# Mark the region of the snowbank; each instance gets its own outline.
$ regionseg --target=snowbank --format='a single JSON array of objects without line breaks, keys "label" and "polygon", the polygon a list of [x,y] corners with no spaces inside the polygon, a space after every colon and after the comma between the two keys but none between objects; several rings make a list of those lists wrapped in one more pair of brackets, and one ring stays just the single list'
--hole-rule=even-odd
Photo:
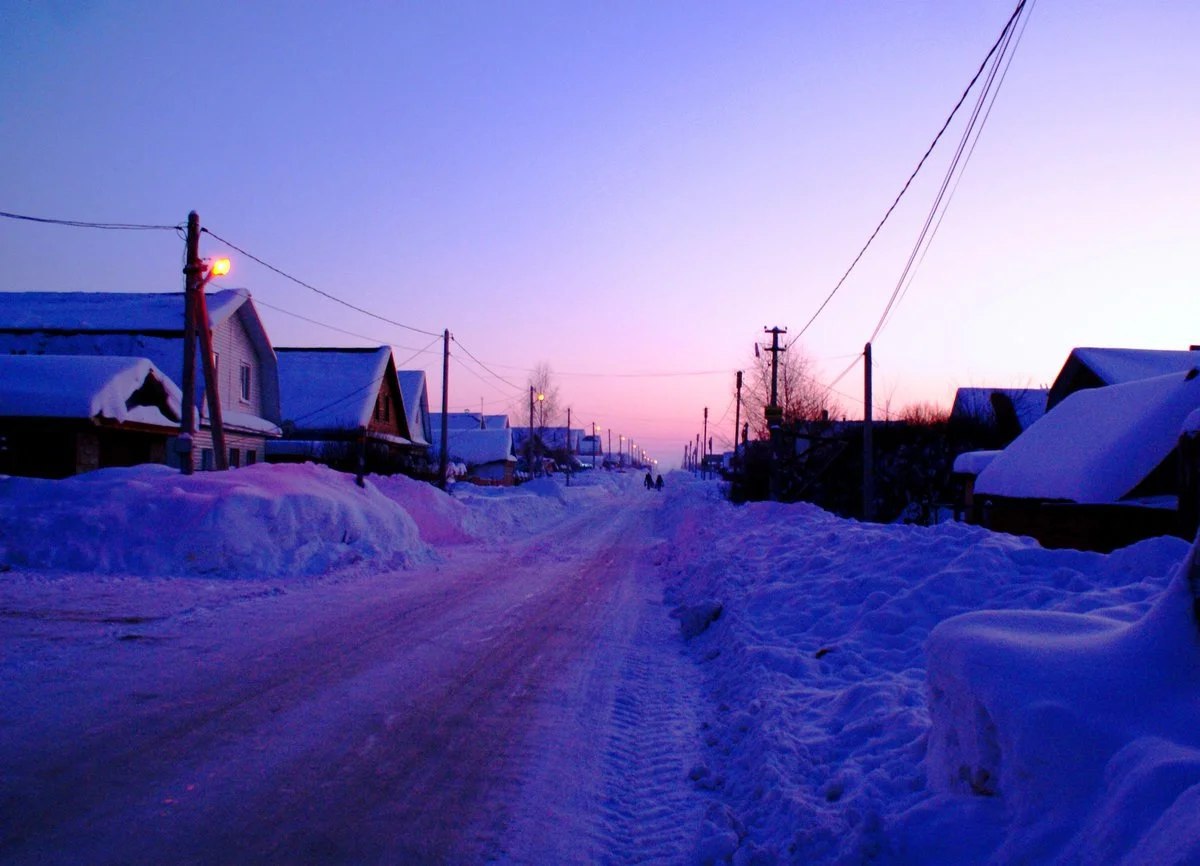
[{"label": "snowbank", "polygon": [[1146,615],[1130,623],[1126,606],[1085,615],[1037,611],[973,613],[939,624],[928,643],[932,725],[927,763],[930,786],[941,793],[998,797],[1009,829],[998,856],[1002,861],[1113,863],[1200,862],[1200,730],[1200,637],[1184,566]]},{"label": "snowbank", "polygon": [[[1159,851],[1173,833],[1184,852],[1200,834],[1183,823],[1200,794],[1190,788],[1200,749],[1200,708],[1192,705],[1196,637],[1155,605],[1188,546],[1176,538],[1153,539],[1109,555],[1039,548],[1034,542],[955,523],[930,528],[870,525],[839,519],[808,505],[758,503],[735,507],[721,500],[717,488],[677,473],[669,479],[659,529],[668,542],[664,565],[670,607],[720,603],[721,615],[685,644],[707,673],[711,712],[706,724],[706,758],[691,776],[720,803],[700,842],[697,862],[864,863],[1109,862],[1108,853]],[[1095,649],[1059,667],[1067,644]],[[953,616],[983,609],[1038,612],[976,614],[934,630]],[[1149,725],[1137,707],[1141,701],[1168,721]],[[934,660],[927,684],[925,644],[931,633]],[[1112,844],[1099,838],[1105,820],[1114,823]],[[1027,652],[1019,636],[1027,625],[1035,638]],[[1085,816],[1094,837],[1074,836]],[[930,693],[937,724],[927,762],[931,734]]]},{"label": "snowbank", "polygon": [[283,466],[258,465],[221,473],[199,473],[188,476],[159,465],[103,470],[59,481],[13,477],[0,479],[0,562],[12,567],[142,575],[197,575],[244,577],[316,575],[364,561],[401,564],[428,552],[409,513],[371,484],[359,489],[353,477],[311,464]]}]

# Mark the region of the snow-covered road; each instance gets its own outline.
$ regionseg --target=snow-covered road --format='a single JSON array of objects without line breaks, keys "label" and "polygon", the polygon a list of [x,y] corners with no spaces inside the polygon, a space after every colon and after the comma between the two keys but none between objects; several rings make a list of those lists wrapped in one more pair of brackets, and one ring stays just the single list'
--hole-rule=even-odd
[{"label": "snow-covered road", "polygon": [[699,681],[663,604],[652,513],[661,496],[612,496],[520,540],[448,547],[438,560],[409,570],[293,584],[204,582],[164,593],[161,584],[128,579],[72,586],[66,577],[0,597],[0,640],[26,663],[6,667],[0,690],[0,812],[5,816],[0,856],[5,862],[513,862],[518,863],[683,862],[694,845],[705,804],[686,778],[698,750]]}]

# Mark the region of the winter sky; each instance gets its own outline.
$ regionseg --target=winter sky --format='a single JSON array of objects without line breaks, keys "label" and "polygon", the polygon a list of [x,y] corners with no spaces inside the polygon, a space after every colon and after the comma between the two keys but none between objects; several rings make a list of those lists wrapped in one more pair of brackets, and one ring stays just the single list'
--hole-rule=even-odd
[{"label": "winter sky", "polygon": [[[1011,14],[1016,0],[909,2],[569,3],[0,2],[0,210],[58,218],[177,225],[195,208],[207,228],[297,277],[385,318],[459,340],[451,370],[451,408],[517,412],[529,367],[549,362],[574,422],[631,436],[666,462],[676,462],[708,406],[718,442],[732,433],[731,386],[766,324],[799,330],[838,281],[912,170]],[[875,346],[877,405],[950,400],[957,385],[1037,385],[1049,382],[1074,345],[1182,348],[1200,341],[1196,330],[1200,173],[1197,161],[1200,6],[1188,0],[1037,0],[1005,80],[932,248]],[[172,232],[102,232],[0,221],[1,290],[181,290],[182,241]],[[862,349],[899,277],[962,128],[957,121],[865,258],[800,343],[828,381]],[[440,399],[441,355],[432,338],[341,307],[237,255],[226,285],[250,288],[276,346],[394,344],[401,366],[429,371],[434,404]],[[859,415],[860,369],[836,385],[847,416]],[[229,252],[206,237],[203,254]]]}]

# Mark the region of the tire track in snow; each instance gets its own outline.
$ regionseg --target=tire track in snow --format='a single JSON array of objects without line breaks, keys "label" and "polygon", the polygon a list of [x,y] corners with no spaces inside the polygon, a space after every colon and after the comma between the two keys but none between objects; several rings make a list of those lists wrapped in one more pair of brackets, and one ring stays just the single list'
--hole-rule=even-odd
[{"label": "tire track in snow", "polygon": [[[620,675],[620,683],[611,713],[611,736],[604,752],[604,776],[605,800],[591,835],[601,855],[596,862],[611,863],[683,863],[694,846],[703,815],[703,802],[686,778],[696,753],[697,721],[688,690],[680,686],[691,682],[690,671],[677,646],[662,646],[661,623],[649,617],[644,620]],[[658,614],[666,618],[660,604]]]},{"label": "tire track in snow", "polygon": [[707,801],[686,778],[699,756],[697,704],[699,673],[684,653],[677,627],[664,608],[661,582],[650,555],[659,542],[650,538],[648,528],[652,500],[647,500],[606,566],[615,587],[603,624],[592,640],[593,651],[554,682],[536,724],[539,732],[530,739],[545,751],[531,757],[519,800],[505,824],[495,828],[489,861],[504,864],[578,864],[683,863],[691,860]]}]

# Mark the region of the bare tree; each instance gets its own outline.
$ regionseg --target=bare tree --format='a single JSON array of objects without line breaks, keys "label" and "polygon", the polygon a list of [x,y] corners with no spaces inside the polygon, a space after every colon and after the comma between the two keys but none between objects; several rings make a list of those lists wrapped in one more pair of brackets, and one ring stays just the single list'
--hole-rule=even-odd
[{"label": "bare tree", "polygon": [[918,402],[906,406],[900,411],[899,419],[911,425],[930,427],[947,423],[950,417],[950,411],[934,402]]},{"label": "bare tree", "polygon": [[559,394],[558,387],[555,383],[550,365],[545,362],[539,362],[529,376],[529,385],[535,395],[533,420],[535,429],[539,433],[544,432],[547,427],[555,426],[553,422],[557,419],[559,410]]},{"label": "bare tree", "polygon": [[[814,420],[836,415],[841,411],[830,391],[815,378],[815,369],[811,360],[799,345],[795,344],[780,354],[777,378],[777,401],[783,412],[783,423]],[[755,438],[764,439],[769,435],[764,411],[770,402],[772,367],[771,352],[757,352],[746,377],[747,385],[743,392],[744,415]]]}]

